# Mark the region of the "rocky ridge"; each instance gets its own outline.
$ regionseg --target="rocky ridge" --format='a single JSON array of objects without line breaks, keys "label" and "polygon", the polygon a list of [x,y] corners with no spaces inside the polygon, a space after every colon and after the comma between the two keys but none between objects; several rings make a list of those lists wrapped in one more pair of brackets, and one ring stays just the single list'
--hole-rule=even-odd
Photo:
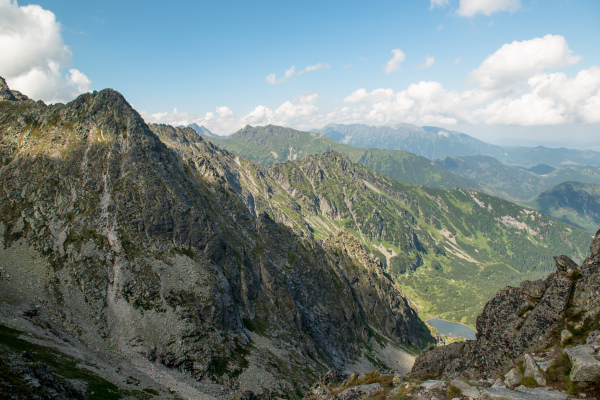
[{"label": "rocky ridge", "polygon": [[[600,291],[600,230],[592,242],[590,256],[579,266],[565,256],[555,257],[557,271],[544,280],[525,281],[517,288],[507,287],[490,300],[477,320],[477,340],[456,343],[422,352],[416,360],[411,373],[415,377],[432,376],[445,379],[459,378],[473,380],[503,378],[496,386],[504,391],[512,389],[529,377],[535,386],[552,386],[565,390],[571,394],[589,391],[598,395],[600,391],[597,382],[600,378],[600,356],[597,352],[600,347]],[[510,366],[521,365],[522,370]]]},{"label": "rocky ridge", "polygon": [[[187,138],[198,145],[198,153],[186,159],[162,142],[119,93],[109,89],[82,95],[71,103],[48,106],[7,94],[0,103],[0,275],[1,323],[29,333],[41,326],[53,332],[53,340],[82,343],[77,348],[82,361],[103,358],[125,363],[137,374],[158,385],[165,396],[171,391],[184,398],[205,398],[230,396],[245,390],[296,398],[319,371],[330,368],[363,370],[387,364],[383,354],[392,350],[409,358],[406,348],[416,349],[433,340],[401,291],[379,265],[344,234],[328,239],[322,246],[310,237],[302,238],[264,213],[259,213],[240,198],[228,177],[236,175],[229,169],[241,167],[233,156],[204,143],[192,129],[178,131],[177,141]],[[2,82],[2,94],[10,91]],[[116,385],[126,385],[113,376]]]}]

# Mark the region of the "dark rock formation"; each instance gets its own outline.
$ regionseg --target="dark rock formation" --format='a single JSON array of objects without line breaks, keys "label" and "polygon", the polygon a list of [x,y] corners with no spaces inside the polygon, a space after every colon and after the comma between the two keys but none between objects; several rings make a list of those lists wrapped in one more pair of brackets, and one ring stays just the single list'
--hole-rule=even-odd
[{"label": "dark rock formation", "polygon": [[559,345],[560,332],[567,329],[579,333],[583,337],[587,336],[588,330],[596,329],[600,311],[600,230],[592,242],[589,256],[580,267],[565,256],[555,257],[557,272],[550,274],[545,280],[523,282],[518,288],[508,287],[497,293],[495,297],[487,303],[483,311],[477,319],[477,340],[457,343],[423,352],[416,360],[411,373],[418,378],[428,375],[444,378],[463,376],[473,379],[498,376],[510,364],[521,358],[525,352]]},{"label": "dark rock formation", "polygon": [[[23,316],[32,304],[43,305],[32,316],[40,326],[61,320],[61,328],[77,336],[89,347],[112,358],[121,359],[150,376],[159,370],[161,379],[174,369],[203,382],[210,380],[232,390],[271,391],[288,398],[308,384],[314,371],[342,368],[358,358],[372,340],[385,341],[423,346],[432,338],[400,290],[375,262],[355,250],[352,256],[337,256],[310,238],[301,238],[266,214],[252,212],[250,196],[236,190],[236,171],[240,168],[232,155],[206,144],[192,129],[173,130],[167,147],[119,93],[108,89],[80,96],[71,103],[51,105],[19,100],[13,92],[2,92],[8,101],[0,101],[0,259],[4,263],[0,272],[0,301],[7,315]],[[194,398],[193,388],[173,383],[171,388],[186,398]],[[192,146],[194,153],[183,158],[176,147]]]}]

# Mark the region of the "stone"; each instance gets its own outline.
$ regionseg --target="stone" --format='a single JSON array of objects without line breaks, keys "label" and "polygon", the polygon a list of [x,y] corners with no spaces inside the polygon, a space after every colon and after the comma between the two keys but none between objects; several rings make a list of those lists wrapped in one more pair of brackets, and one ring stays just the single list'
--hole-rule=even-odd
[{"label": "stone", "polygon": [[526,393],[512,390],[508,389],[495,389],[492,388],[488,389],[484,389],[481,394],[481,399],[488,400],[548,400],[548,397],[535,394]]},{"label": "stone", "polygon": [[494,389],[506,389],[506,385],[504,384],[500,378],[499,378],[492,384],[491,388]]},{"label": "stone", "polygon": [[586,344],[593,346],[597,352],[599,348],[600,350],[600,329],[597,330],[592,332],[591,332],[586,340]]},{"label": "stone", "polygon": [[507,388],[512,389],[514,389],[523,378],[523,374],[521,371],[518,367],[514,367],[509,372],[508,371],[504,377],[504,384]]},{"label": "stone", "polygon": [[537,363],[539,367],[542,371],[546,372],[548,369],[552,364],[554,360],[547,360],[549,361],[545,361],[539,362]]},{"label": "stone", "polygon": [[430,380],[423,382],[420,386],[426,389],[442,389],[445,385],[446,387],[446,383],[445,381],[437,380]]},{"label": "stone", "polygon": [[331,400],[357,400],[367,398],[372,396],[384,388],[378,383],[374,383],[372,384],[355,386],[351,387],[332,397]]},{"label": "stone", "polygon": [[450,385],[454,386],[460,389],[463,395],[473,399],[478,399],[480,398],[480,394],[479,390],[475,387],[472,386],[461,380],[457,379],[454,379],[450,381]]},{"label": "stone", "polygon": [[534,395],[541,396],[548,399],[552,399],[565,400],[568,398],[568,394],[544,388],[531,388],[521,385],[514,389],[517,391]]},{"label": "stone", "polygon": [[564,345],[567,341],[573,337],[573,334],[567,329],[565,329],[561,331],[561,344],[563,344]]},{"label": "stone", "polygon": [[567,354],[572,365],[570,376],[571,380],[575,382],[582,381],[588,382],[593,381],[600,376],[600,362],[597,358],[594,347],[590,345],[582,345],[565,349],[565,353]]},{"label": "stone", "polygon": [[524,356],[524,365],[525,369],[524,374],[525,377],[530,377],[534,378],[538,385],[542,386],[546,386],[546,379],[535,361],[532,356],[526,353]]}]

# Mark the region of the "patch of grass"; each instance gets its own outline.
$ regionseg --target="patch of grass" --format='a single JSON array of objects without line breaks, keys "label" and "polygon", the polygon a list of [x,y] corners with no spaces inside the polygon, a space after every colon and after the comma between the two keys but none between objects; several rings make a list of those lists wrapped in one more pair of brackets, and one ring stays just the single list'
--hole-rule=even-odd
[{"label": "patch of grass", "polygon": [[531,388],[535,388],[539,386],[538,384],[533,377],[524,377],[519,383],[518,385],[522,385]]},{"label": "patch of grass", "polygon": [[86,382],[88,385],[85,395],[91,400],[117,400],[122,398],[125,392],[112,383],[84,368],[78,366],[80,361],[55,349],[36,344],[19,338],[24,333],[2,325],[0,325],[0,343],[15,352],[19,353],[25,351],[29,352],[33,356],[35,360],[44,363],[54,372],[68,379],[77,379]]},{"label": "patch of grass", "polygon": [[579,389],[575,383],[571,381],[570,376],[571,369],[572,367],[568,355],[563,352],[557,359],[556,358],[546,372],[546,376],[549,383],[559,389],[564,390],[569,394],[576,395],[579,393]]},{"label": "patch of grass", "polygon": [[446,393],[448,399],[452,399],[456,397],[461,394],[461,389],[453,385],[450,385],[447,391],[447,395]]},{"label": "patch of grass", "polygon": [[292,264],[295,262],[297,257],[295,253],[290,251],[287,254],[289,263]]}]

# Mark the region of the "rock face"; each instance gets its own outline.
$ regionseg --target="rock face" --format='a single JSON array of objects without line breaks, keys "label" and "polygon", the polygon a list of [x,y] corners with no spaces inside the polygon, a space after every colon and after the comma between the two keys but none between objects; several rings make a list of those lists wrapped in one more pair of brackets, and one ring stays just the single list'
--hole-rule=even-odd
[{"label": "rock face", "polygon": [[[580,267],[565,256],[556,257],[557,272],[550,274],[545,280],[523,282],[518,288],[508,287],[497,293],[495,297],[487,303],[483,311],[477,319],[477,340],[457,343],[423,352],[417,359],[411,373],[418,377],[429,375],[447,378],[466,376],[471,378],[484,377],[497,377],[510,364],[522,358],[525,352],[560,344],[562,335],[563,345],[568,345],[573,339],[575,333],[586,336],[589,332],[597,327],[597,321],[600,314],[600,230],[592,242],[589,256]],[[530,372],[536,381],[544,376]],[[590,346],[592,352],[596,349]],[[591,342],[595,338],[591,335]]]},{"label": "rock face", "polygon": [[[242,390],[277,393],[291,398],[311,381],[313,372],[329,368],[343,369],[378,342],[421,347],[433,339],[395,283],[353,243],[342,243],[340,238],[330,238],[323,247],[310,237],[302,238],[264,213],[258,215],[234,186],[235,157],[206,143],[191,129],[173,130],[170,147],[164,144],[120,94],[110,89],[82,95],[68,105],[50,105],[21,100],[2,83],[0,107],[0,258],[0,300],[2,307],[0,322],[12,325],[14,316],[24,329],[29,321],[74,335],[97,352],[127,362],[185,398],[201,398],[202,389],[194,382],[214,382],[238,394]],[[174,148],[187,142],[197,143],[195,157],[182,158]],[[177,382],[181,373],[189,379],[183,387]]]}]

